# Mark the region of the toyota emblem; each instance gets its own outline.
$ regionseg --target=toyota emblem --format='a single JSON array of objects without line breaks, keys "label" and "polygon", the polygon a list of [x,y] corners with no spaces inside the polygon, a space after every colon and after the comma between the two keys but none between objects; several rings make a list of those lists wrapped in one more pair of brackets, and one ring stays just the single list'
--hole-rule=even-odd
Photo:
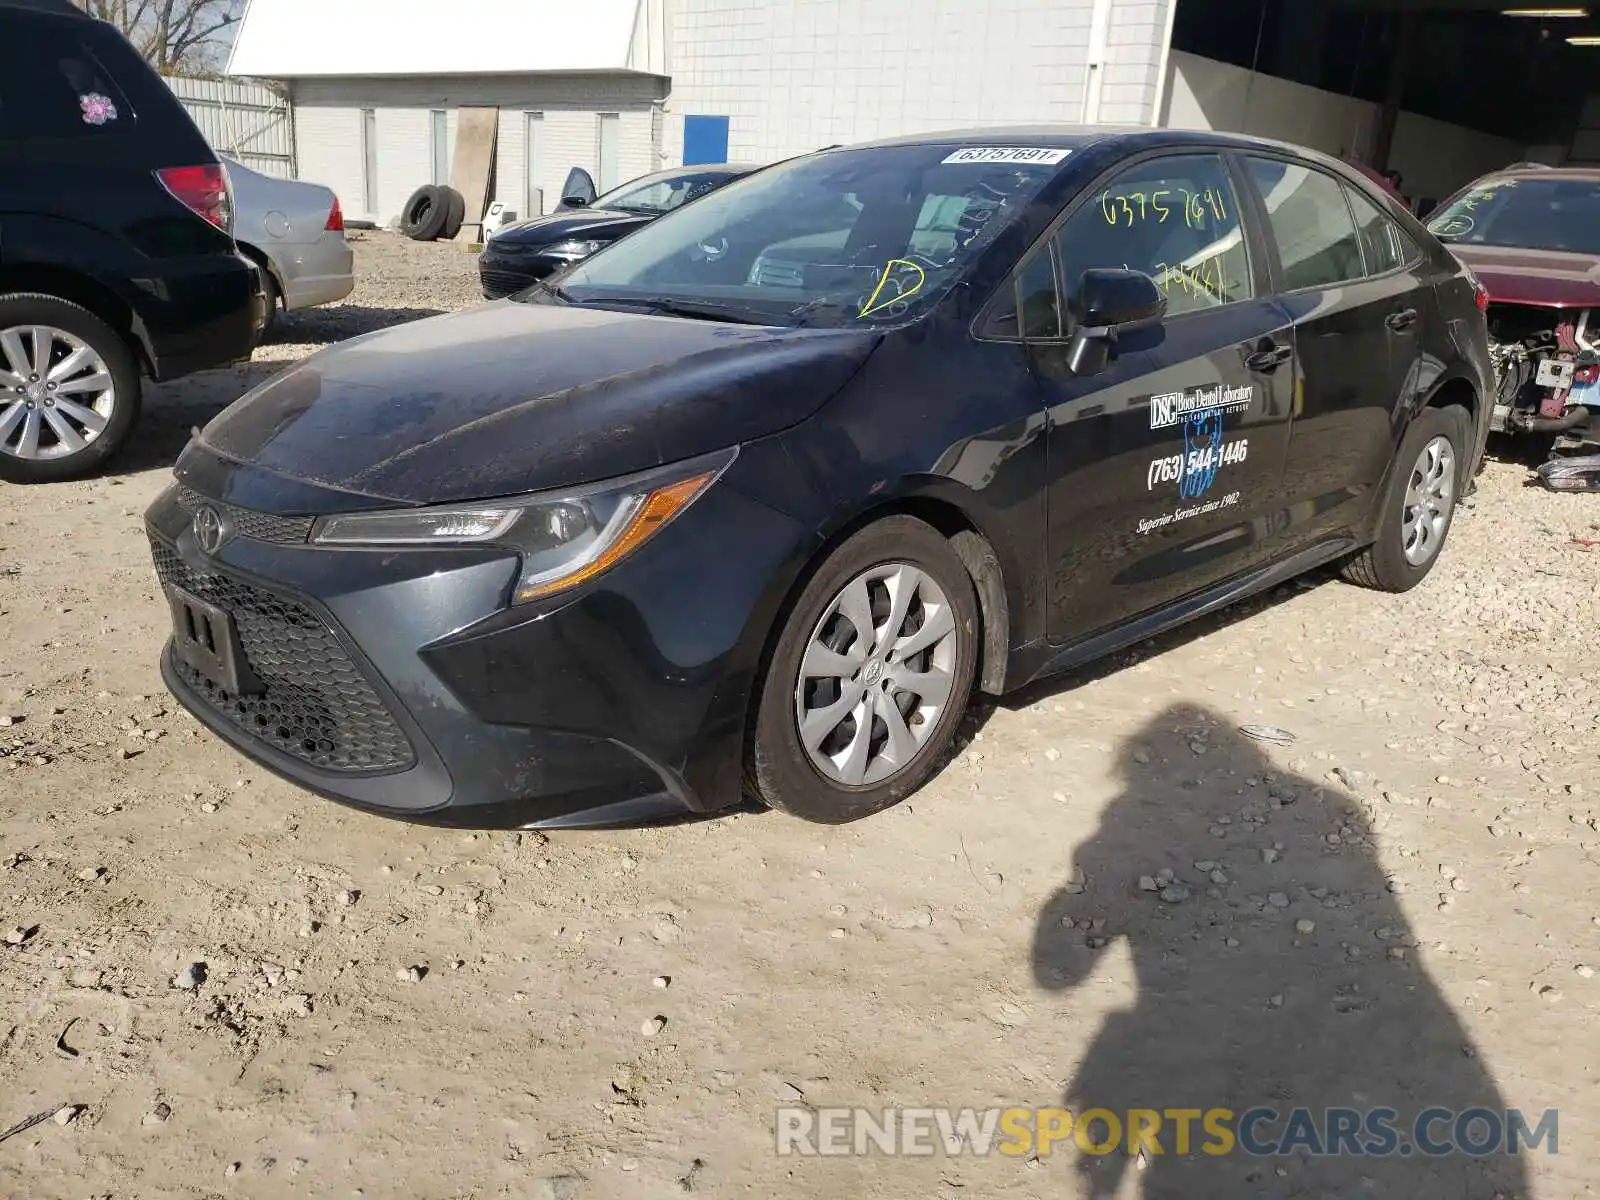
[{"label": "toyota emblem", "polygon": [[195,540],[200,549],[208,555],[214,555],[221,547],[227,539],[229,531],[222,515],[217,509],[209,505],[202,505],[195,513],[192,526]]}]

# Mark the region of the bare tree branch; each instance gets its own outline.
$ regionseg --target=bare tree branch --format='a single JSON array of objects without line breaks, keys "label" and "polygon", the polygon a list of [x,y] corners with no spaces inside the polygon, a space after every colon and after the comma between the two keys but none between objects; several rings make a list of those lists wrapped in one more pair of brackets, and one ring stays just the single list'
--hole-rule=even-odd
[{"label": "bare tree branch", "polygon": [[163,73],[185,73],[202,72],[216,67],[226,52],[227,32],[240,21],[241,0],[73,0],[84,11],[119,28],[144,57]]}]

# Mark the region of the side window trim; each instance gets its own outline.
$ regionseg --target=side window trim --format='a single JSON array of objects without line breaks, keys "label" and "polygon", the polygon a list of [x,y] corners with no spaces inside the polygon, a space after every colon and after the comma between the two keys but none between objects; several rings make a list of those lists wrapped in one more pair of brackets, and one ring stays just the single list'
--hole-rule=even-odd
[{"label": "side window trim", "polygon": [[[1424,259],[1425,255],[1420,245],[1389,212],[1369,195],[1350,181],[1345,181],[1347,206],[1355,208],[1350,196],[1359,197],[1367,201],[1382,219],[1385,232],[1392,242],[1399,265],[1374,273],[1368,265],[1368,278],[1383,278],[1389,275],[1413,269]],[[1363,254],[1365,263],[1365,246],[1363,241]]]},{"label": "side window trim", "polygon": [[1254,300],[1269,298],[1277,292],[1274,270],[1276,251],[1265,212],[1239,153],[1230,148],[1220,152],[1228,179],[1239,206],[1239,221],[1243,235]]},{"label": "side window trim", "polygon": [[[1030,247],[991,298],[980,310],[972,331],[975,339],[983,342],[1026,344],[1052,344],[1066,341],[1069,337],[1062,282],[1063,276],[1055,239],[1052,234],[1041,244]],[[1023,334],[1024,298],[1021,286],[1023,277],[1041,255],[1048,255],[1056,298],[1058,332],[1055,337],[1030,337]],[[1010,334],[1001,334],[987,328],[996,315],[996,305],[1003,303],[1008,290],[1014,313],[1014,328]]]},{"label": "side window trim", "polygon": [[[1066,296],[1063,290],[1064,270],[1055,247],[1057,233],[1102,189],[1125,171],[1164,158],[1212,157],[1218,160],[1224,174],[1242,205],[1251,203],[1244,198],[1255,196],[1251,182],[1235,169],[1233,148],[1195,144],[1155,148],[1124,159],[1103,171],[1077,192],[1021,256],[1006,278],[980,308],[969,329],[973,339],[988,342],[1042,342],[1046,340],[1021,338],[1021,311],[1018,303],[1018,337],[1006,339],[984,331],[995,305],[1009,287],[1016,298],[1018,277],[1043,245],[1050,245],[1057,288],[1058,310],[1062,318],[1062,333],[1054,342],[1070,339]],[[1253,231],[1241,208],[1240,223],[1253,295],[1223,304],[1165,317],[1164,325],[1265,298],[1272,292],[1263,288],[1255,252],[1257,231]]]},{"label": "side window trim", "polygon": [[1366,241],[1361,235],[1362,226],[1357,218],[1356,211],[1351,199],[1349,186],[1347,181],[1336,176],[1329,176],[1337,184],[1341,199],[1355,235],[1357,248],[1362,264],[1362,276],[1358,282],[1369,280],[1379,274],[1370,260],[1369,251]]},{"label": "side window trim", "polygon": [[1068,340],[1071,333],[1071,318],[1067,305],[1063,265],[1060,258],[1058,241],[1053,235],[1045,244],[1044,252],[1049,256],[1053,283],[1055,291],[1055,304],[1057,316],[1057,333],[1055,338],[1028,338],[1021,328],[1022,311],[1019,304],[1019,332],[1025,342],[1054,343]]}]

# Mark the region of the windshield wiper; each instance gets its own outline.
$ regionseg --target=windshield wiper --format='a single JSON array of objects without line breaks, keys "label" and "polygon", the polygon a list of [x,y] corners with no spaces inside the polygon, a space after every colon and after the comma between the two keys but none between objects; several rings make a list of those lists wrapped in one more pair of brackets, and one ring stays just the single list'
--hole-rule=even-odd
[{"label": "windshield wiper", "polygon": [[859,301],[844,300],[823,296],[807,302],[790,311],[788,315],[795,328],[804,328],[821,318],[843,317],[848,320],[860,318]]},{"label": "windshield wiper", "polygon": [[652,313],[679,316],[688,318],[751,325],[770,325],[772,322],[732,305],[662,298],[587,296],[573,302],[585,304],[638,306]]}]

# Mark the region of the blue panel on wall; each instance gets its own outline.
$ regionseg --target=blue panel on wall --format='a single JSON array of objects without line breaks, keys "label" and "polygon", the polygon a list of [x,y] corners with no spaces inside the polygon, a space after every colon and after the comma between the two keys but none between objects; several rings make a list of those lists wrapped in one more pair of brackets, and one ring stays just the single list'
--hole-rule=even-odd
[{"label": "blue panel on wall", "polygon": [[725,162],[727,158],[730,120],[729,116],[703,115],[686,115],[684,121],[683,165],[690,165]]}]

